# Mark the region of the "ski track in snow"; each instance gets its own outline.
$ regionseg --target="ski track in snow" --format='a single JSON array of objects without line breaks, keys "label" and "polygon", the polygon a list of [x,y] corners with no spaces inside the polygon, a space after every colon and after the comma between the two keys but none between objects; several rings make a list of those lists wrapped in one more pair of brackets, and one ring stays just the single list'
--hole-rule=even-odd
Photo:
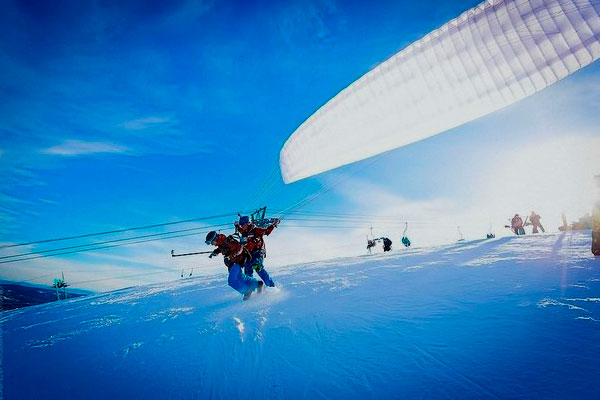
[{"label": "ski track in snow", "polygon": [[600,298],[569,298],[564,300],[570,301],[574,301],[589,302],[600,302]]},{"label": "ski track in snow", "polygon": [[551,306],[567,307],[567,308],[571,310],[575,310],[588,311],[581,307],[580,307],[570,304],[561,302],[555,299],[547,298],[543,298],[538,304],[539,307],[544,308]]},{"label": "ski track in snow", "polygon": [[51,346],[60,341],[69,339],[95,329],[98,329],[118,324],[122,321],[122,318],[112,315],[95,319],[82,321],[79,328],[68,332],[51,335],[47,338],[32,341],[27,343],[24,347],[30,347],[34,348]]},{"label": "ski track in snow", "polygon": [[[270,271],[278,286],[253,295],[248,302],[226,285],[226,273],[207,278],[194,278],[127,289],[0,313],[5,349],[5,377],[26,376],[37,385],[26,385],[22,379],[5,379],[5,398],[59,398],[66,388],[82,398],[128,397],[133,398],[464,398],[515,398],[530,392],[541,398],[595,398],[594,378],[600,375],[598,324],[600,320],[600,260],[589,254],[589,232],[460,242],[431,249],[401,249],[385,254],[294,265]],[[52,385],[57,395],[44,389]]]},{"label": "ski track in snow", "polygon": [[151,315],[147,317],[141,318],[145,321],[149,321],[157,319],[164,323],[170,319],[174,319],[184,314],[189,314],[193,313],[194,309],[193,307],[173,307],[175,308],[170,308]]}]

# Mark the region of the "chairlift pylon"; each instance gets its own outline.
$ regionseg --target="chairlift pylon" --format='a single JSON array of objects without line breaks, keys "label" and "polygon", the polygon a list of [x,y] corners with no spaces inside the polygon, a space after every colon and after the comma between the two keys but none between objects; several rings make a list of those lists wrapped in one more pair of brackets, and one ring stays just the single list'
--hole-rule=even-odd
[{"label": "chairlift pylon", "polygon": [[63,293],[65,301],[67,298],[66,286],[70,286],[65,280],[63,271],[61,271],[61,278],[54,278],[54,281],[52,287],[56,289],[57,300],[60,300],[60,293],[59,289],[63,288]]}]

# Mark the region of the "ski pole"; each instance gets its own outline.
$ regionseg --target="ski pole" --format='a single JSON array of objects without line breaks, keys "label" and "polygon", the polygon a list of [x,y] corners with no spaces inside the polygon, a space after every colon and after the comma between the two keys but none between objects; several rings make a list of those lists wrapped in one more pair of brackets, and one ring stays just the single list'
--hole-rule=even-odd
[{"label": "ski pole", "polygon": [[176,254],[175,255],[174,250],[171,251],[171,256],[174,257],[186,256],[203,254],[207,254],[212,253],[212,251],[208,251],[198,252],[186,253]]}]

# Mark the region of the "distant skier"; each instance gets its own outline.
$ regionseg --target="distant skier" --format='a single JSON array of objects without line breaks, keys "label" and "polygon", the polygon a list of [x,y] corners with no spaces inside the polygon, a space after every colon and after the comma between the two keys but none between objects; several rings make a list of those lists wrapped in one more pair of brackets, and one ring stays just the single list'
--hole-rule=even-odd
[{"label": "distant skier", "polygon": [[270,235],[280,222],[277,218],[273,219],[265,229],[254,225],[247,216],[241,216],[238,222],[235,223],[236,228],[241,236],[244,247],[250,252],[251,258],[250,262],[244,266],[244,270],[245,274],[251,277],[255,270],[266,285],[274,288],[275,284],[264,266],[264,259],[266,256],[265,244],[263,236]]},{"label": "distant skier", "polygon": [[391,251],[392,241],[388,238],[387,237],[383,237],[382,239],[383,243],[383,248],[384,252]]},{"label": "distant skier", "polygon": [[511,220],[511,228],[516,235],[524,235],[525,231],[523,225],[523,221],[519,215],[520,214],[515,214],[515,215]]},{"label": "distant skier", "polygon": [[251,256],[248,250],[238,241],[232,236],[226,236],[211,230],[206,237],[206,244],[218,247],[208,256],[211,258],[219,254],[223,254],[224,258],[224,262],[227,267],[229,272],[228,283],[231,287],[243,295],[245,300],[249,299],[253,291],[261,292],[264,284],[258,281],[252,277],[247,275],[242,271],[242,267],[251,262]]},{"label": "distant skier", "polygon": [[532,225],[533,227],[533,232],[531,233],[535,234],[539,233],[538,230],[538,226],[544,234],[546,232],[541,224],[540,221],[541,216],[532,211],[530,216],[529,217],[529,221],[528,225]]}]

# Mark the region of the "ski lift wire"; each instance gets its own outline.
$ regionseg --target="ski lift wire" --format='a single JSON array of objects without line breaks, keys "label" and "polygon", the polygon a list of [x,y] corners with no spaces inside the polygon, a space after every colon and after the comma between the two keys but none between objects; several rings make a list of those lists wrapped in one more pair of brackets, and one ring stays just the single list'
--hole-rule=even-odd
[{"label": "ski lift wire", "polygon": [[0,261],[0,264],[4,264],[28,260],[40,258],[51,257],[60,255],[64,255],[85,252],[104,249],[124,246],[155,241],[172,239],[182,237],[184,237],[201,234],[194,231],[194,233],[189,233],[167,237],[163,237],[137,241],[133,242],[117,244],[96,247],[62,252],[50,254],[46,254],[36,255],[30,257],[26,257],[18,259]]},{"label": "ski lift wire", "polygon": [[20,243],[0,246],[0,248],[7,248],[23,246],[27,245],[51,242],[83,238],[103,235],[126,232],[128,231],[148,229],[159,227],[179,224],[199,221],[220,218],[237,215],[237,213],[226,213],[228,214],[223,214],[189,219],[185,220],[147,225],[100,232],[84,234],[58,238],[54,238],[34,241]]},{"label": "ski lift wire", "polygon": [[129,238],[123,238],[104,241],[94,243],[90,243],[70,246],[59,248],[49,249],[17,254],[2,256],[0,256],[0,260],[4,259],[11,258],[26,256],[30,255],[48,253],[58,251],[94,246],[111,243],[115,243],[132,240],[144,238],[165,236],[170,234],[193,231],[210,229],[209,228],[230,226],[227,224],[217,224],[203,227],[191,228],[159,233],[146,235],[136,236]]}]

